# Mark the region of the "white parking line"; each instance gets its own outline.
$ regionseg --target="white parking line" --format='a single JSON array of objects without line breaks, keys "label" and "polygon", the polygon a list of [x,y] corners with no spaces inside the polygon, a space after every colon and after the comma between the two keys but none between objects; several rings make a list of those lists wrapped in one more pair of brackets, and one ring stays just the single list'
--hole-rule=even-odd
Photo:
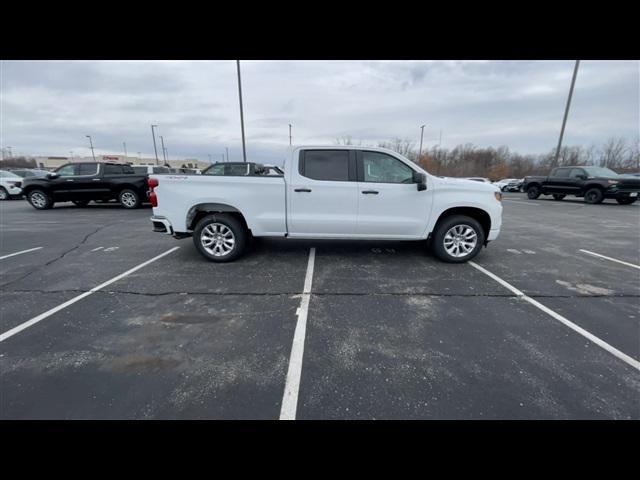
[{"label": "white parking line", "polygon": [[640,269],[640,266],[626,262],[609,257],[593,252],[587,250],[581,249],[579,249],[579,251],[598,257],[614,262],[628,266],[633,268]]},{"label": "white parking line", "polygon": [[44,247],[36,247],[34,248],[33,248],[17,252],[0,257],[0,261],[1,260],[18,255],[41,249]]},{"label": "white parking line", "polygon": [[61,310],[96,292],[109,285],[148,265],[165,256],[180,248],[181,247],[176,246],[165,252],[105,282],[96,287],[69,300],[21,324],[0,335],[0,342],[5,340]]},{"label": "white parking line", "polygon": [[307,320],[311,291],[315,258],[315,248],[311,247],[309,255],[308,263],[300,306],[297,311],[298,320],[296,325],[290,357],[288,370],[279,420],[295,420],[298,400],[298,396],[301,374]]},{"label": "white parking line", "polygon": [[634,368],[640,371],[640,362],[629,356],[572,322],[563,316],[545,306],[528,296],[507,282],[472,261],[467,262],[476,269],[490,277],[515,294],[521,299],[526,301],[554,318],[581,335],[610,353]]}]

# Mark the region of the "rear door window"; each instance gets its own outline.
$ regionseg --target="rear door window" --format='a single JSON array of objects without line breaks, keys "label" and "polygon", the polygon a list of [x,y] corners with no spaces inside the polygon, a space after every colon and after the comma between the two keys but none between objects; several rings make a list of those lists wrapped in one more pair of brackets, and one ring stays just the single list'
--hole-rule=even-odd
[{"label": "rear door window", "polygon": [[349,150],[308,150],[304,152],[300,168],[300,174],[310,179],[328,181],[349,181]]},{"label": "rear door window", "polygon": [[569,177],[570,169],[564,168],[557,168],[553,174],[553,177],[566,178],[568,178]]},{"label": "rear door window", "polygon": [[104,166],[104,174],[107,175],[120,175],[124,173],[122,166],[118,165],[106,164]]},{"label": "rear door window", "polygon": [[98,165],[96,164],[79,164],[78,175],[83,176],[89,176],[96,175],[98,171]]}]

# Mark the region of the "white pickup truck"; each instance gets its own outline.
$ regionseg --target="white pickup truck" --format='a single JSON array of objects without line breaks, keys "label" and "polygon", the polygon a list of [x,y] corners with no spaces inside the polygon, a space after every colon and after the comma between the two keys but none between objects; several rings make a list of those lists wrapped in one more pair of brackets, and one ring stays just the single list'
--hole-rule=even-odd
[{"label": "white pickup truck", "polygon": [[472,259],[487,242],[496,239],[500,231],[502,208],[500,190],[493,185],[466,180],[432,176],[400,154],[383,148],[344,146],[293,147],[285,160],[284,175],[255,174],[234,176],[222,174],[220,169],[211,169],[200,175],[151,175],[149,179],[149,199],[153,206],[153,230],[180,238],[193,236],[195,246],[206,259],[216,262],[232,261],[241,255],[250,237],[279,237],[313,239],[427,240],[436,256],[445,261],[457,263]]}]

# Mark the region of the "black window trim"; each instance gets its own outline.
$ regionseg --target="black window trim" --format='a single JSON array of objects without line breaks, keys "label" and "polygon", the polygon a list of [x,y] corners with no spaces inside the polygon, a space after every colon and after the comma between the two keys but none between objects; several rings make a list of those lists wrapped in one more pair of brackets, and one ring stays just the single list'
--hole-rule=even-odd
[{"label": "black window trim", "polygon": [[414,183],[382,182],[366,182],[364,179],[364,169],[363,158],[362,153],[366,152],[371,153],[376,153],[388,156],[396,160],[404,165],[411,170],[412,174],[412,180],[414,175],[417,171],[405,162],[394,156],[386,152],[381,152],[374,150],[368,150],[365,149],[356,151],[357,157],[357,181],[361,183],[379,183],[383,184],[404,185],[414,185]]},{"label": "black window trim", "polygon": [[[322,148],[303,149],[299,153],[298,173],[306,179],[321,182],[327,182],[331,181],[340,182],[357,182],[356,151],[351,149],[329,148],[322,149]],[[307,152],[323,152],[326,151],[346,151],[348,154],[348,180],[322,180],[305,176],[305,157]]]}]

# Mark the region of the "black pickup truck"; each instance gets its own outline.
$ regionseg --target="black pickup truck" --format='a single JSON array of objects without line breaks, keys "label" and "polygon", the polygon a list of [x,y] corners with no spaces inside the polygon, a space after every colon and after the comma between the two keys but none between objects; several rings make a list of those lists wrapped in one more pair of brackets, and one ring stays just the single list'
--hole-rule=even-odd
[{"label": "black pickup truck", "polygon": [[529,199],[536,199],[541,195],[552,195],[555,200],[561,200],[567,195],[573,195],[577,197],[584,197],[585,203],[596,204],[601,203],[605,198],[616,199],[619,204],[627,205],[635,202],[640,194],[640,179],[620,175],[607,168],[588,166],[568,166],[553,169],[549,176],[529,176],[524,179],[523,188]]},{"label": "black pickup truck", "polygon": [[115,199],[125,208],[131,209],[139,207],[143,201],[147,201],[147,175],[136,174],[130,165],[105,162],[84,162],[82,163],[70,163],[60,167],[52,173],[40,178],[36,177],[25,179],[23,183],[23,193],[34,208],[43,210],[52,208],[55,202],[71,201],[78,206],[84,207],[91,201],[107,201]]}]

